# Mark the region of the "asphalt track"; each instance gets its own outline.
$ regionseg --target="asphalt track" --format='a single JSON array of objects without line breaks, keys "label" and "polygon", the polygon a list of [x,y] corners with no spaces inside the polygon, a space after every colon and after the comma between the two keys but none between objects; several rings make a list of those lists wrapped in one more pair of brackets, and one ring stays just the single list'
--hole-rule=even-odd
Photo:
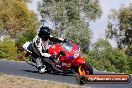
[{"label": "asphalt track", "polygon": [[[6,61],[8,60],[0,60],[0,73],[7,74],[15,75],[18,76],[22,76],[32,78],[44,80],[55,81],[59,82],[72,84],[77,85],[78,85],[76,81],[76,80],[75,76],[72,75],[64,76],[60,74],[57,75],[53,74],[47,74],[49,73],[43,74],[39,74],[37,71],[35,67],[31,66],[24,62]],[[88,88],[132,88],[132,82],[131,80],[131,83],[127,84],[97,84],[97,83],[87,84],[83,85],[86,86]],[[95,74],[101,73],[102,72],[94,71]],[[131,78],[132,80],[132,75],[131,74]]]}]

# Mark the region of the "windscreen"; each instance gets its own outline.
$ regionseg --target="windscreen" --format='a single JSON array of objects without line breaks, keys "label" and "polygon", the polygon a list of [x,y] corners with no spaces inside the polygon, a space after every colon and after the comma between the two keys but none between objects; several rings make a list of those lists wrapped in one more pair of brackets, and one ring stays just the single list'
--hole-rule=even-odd
[{"label": "windscreen", "polygon": [[63,44],[64,49],[68,51],[71,51],[73,47],[72,43],[71,42],[67,42]]}]

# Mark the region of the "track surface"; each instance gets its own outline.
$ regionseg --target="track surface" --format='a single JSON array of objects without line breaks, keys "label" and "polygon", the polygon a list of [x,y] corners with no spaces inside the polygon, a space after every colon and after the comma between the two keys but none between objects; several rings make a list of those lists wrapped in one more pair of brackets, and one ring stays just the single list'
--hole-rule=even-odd
[{"label": "track surface", "polygon": [[[47,74],[40,74],[38,73],[36,68],[27,64],[28,63],[22,62],[8,61],[4,60],[0,60],[0,73],[9,74],[18,76],[22,76],[32,78],[38,79],[55,81],[65,83],[73,84],[77,85],[76,79],[73,75],[65,76],[61,75]],[[83,86],[87,86],[87,88],[132,88],[132,82],[128,84],[86,84]],[[100,73],[102,72],[100,72],[94,71],[95,74]],[[132,79],[132,74],[131,77]]]}]

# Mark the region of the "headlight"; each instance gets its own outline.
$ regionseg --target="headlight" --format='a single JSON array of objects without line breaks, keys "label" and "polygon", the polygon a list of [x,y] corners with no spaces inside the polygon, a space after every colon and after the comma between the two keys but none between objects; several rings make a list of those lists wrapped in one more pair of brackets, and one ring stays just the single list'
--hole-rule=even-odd
[{"label": "headlight", "polygon": [[74,56],[74,58],[77,58],[79,55],[79,51],[77,51],[79,50],[75,51]]}]

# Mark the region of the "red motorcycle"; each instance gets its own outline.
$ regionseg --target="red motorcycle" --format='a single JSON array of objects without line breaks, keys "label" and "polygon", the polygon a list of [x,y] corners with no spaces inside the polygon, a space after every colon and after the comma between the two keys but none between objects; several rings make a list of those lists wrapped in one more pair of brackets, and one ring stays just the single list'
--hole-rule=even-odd
[{"label": "red motorcycle", "polygon": [[85,59],[80,56],[80,46],[77,44],[73,42],[69,41],[67,42],[58,44],[54,44],[49,47],[48,52],[52,55],[56,56],[56,58],[54,59],[46,58],[42,58],[42,61],[45,66],[46,66],[46,70],[49,72],[53,72],[53,73],[57,71],[57,72],[61,72],[64,73],[69,71],[73,73],[78,73],[80,75],[88,75],[93,74],[93,69],[89,63],[87,63]]},{"label": "red motorcycle", "polygon": [[86,60],[80,56],[80,46],[75,43],[74,43],[70,41],[60,44],[55,44],[50,46],[48,50],[48,52],[52,55],[58,56],[57,57],[57,59],[51,59],[53,60],[48,59],[44,60],[49,64],[47,64],[47,68],[49,65],[49,67],[51,66],[50,70],[51,69],[52,69],[56,70],[60,72],[72,71],[74,73],[78,73],[80,75],[86,75],[93,74],[93,70],[90,64],[86,62]]}]

